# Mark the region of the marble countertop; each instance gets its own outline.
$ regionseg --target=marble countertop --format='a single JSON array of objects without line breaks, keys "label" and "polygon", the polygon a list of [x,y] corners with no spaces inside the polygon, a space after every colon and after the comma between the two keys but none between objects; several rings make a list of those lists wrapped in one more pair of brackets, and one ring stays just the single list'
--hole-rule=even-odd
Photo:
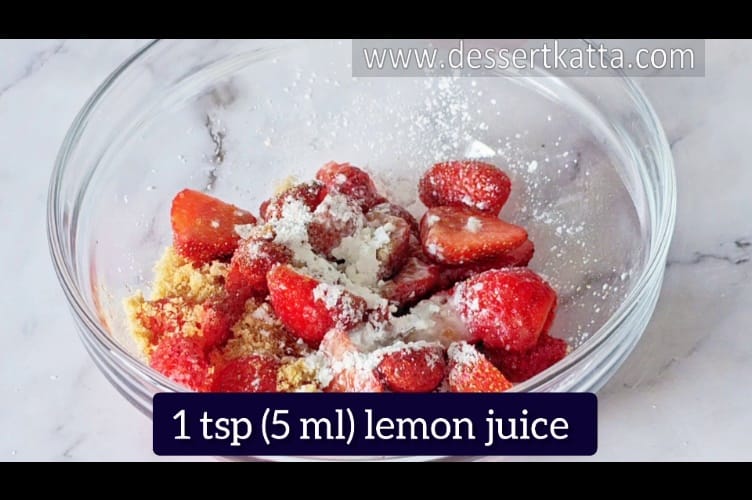
[{"label": "marble countertop", "polygon": [[[675,157],[679,195],[677,224],[660,301],[647,331],[631,357],[600,393],[599,448],[595,460],[752,459],[752,434],[747,430],[752,417],[752,343],[747,322],[752,320],[752,171],[746,162],[750,142],[749,121],[752,114],[752,41],[708,41],[706,78],[647,78],[640,81],[663,121]],[[81,345],[49,258],[46,237],[46,197],[50,171],[60,143],[76,112],[96,87],[120,62],[145,42],[138,40],[1,40],[0,51],[0,181],[5,194],[0,201],[0,215],[6,242],[0,249],[0,273],[13,288],[0,296],[5,346],[0,352],[0,401],[0,460],[171,460],[151,453],[151,422],[121,397],[99,372]]]}]

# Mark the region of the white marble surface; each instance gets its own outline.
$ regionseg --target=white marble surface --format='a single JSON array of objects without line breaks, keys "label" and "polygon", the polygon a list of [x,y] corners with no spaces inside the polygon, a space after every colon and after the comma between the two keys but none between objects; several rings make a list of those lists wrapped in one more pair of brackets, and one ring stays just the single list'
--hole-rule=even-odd
[{"label": "white marble surface", "polygon": [[[709,41],[706,78],[644,79],[641,83],[661,116],[675,156],[679,188],[678,220],[662,295],[652,322],[633,355],[600,394],[599,453],[593,458],[607,460],[650,459],[657,460],[752,459],[752,433],[747,431],[752,418],[752,339],[748,331],[752,314],[752,169],[748,168],[752,106],[752,41]],[[0,200],[0,214],[5,242],[0,249],[0,267],[7,289],[0,297],[4,341],[0,356],[0,460],[166,460],[151,453],[151,422],[130,406],[98,372],[77,338],[74,325],[49,260],[45,228],[47,186],[53,161],[65,132],[79,108],[104,77],[144,41],[1,40],[0,45],[0,181],[4,195]]]}]

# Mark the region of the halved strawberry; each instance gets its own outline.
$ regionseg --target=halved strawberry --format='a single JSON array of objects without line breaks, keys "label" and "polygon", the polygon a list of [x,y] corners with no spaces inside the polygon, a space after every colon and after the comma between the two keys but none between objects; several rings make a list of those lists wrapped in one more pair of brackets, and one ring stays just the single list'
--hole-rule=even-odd
[{"label": "halved strawberry", "polygon": [[250,355],[234,359],[224,366],[215,376],[212,388],[212,392],[244,392],[248,393],[277,392],[277,375],[280,364],[274,357],[263,355]]},{"label": "halved strawberry", "polygon": [[526,240],[522,245],[499,256],[483,261],[461,266],[442,266],[440,273],[440,289],[447,289],[452,287],[456,283],[464,280],[470,277],[491,269],[499,269],[507,267],[522,267],[527,266],[534,253],[534,246],[531,240]]},{"label": "halved strawberry", "polygon": [[197,312],[197,319],[200,324],[202,342],[206,351],[222,345],[230,336],[232,326],[239,321],[244,312],[245,298],[236,294],[222,294],[222,295],[210,298],[200,306]]},{"label": "halved strawberry", "polygon": [[246,300],[251,297],[262,298],[268,294],[266,275],[273,265],[279,263],[288,263],[292,260],[293,252],[285,246],[263,238],[252,238],[240,242],[238,248],[233,255],[225,283],[225,287],[229,294],[234,294]]},{"label": "halved strawberry", "polygon": [[354,234],[365,222],[361,209],[352,199],[336,193],[326,196],[314,213],[312,219],[307,228],[309,242],[313,250],[323,256],[330,257],[333,249],[340,245],[343,239]]},{"label": "halved strawberry", "polygon": [[299,273],[289,265],[275,265],[267,274],[270,302],[278,318],[290,332],[312,346],[318,346],[327,331],[335,327],[348,330],[363,321],[366,311],[366,301],[348,292],[341,287],[324,284],[313,278]]},{"label": "halved strawberry", "polygon": [[250,213],[218,199],[197,191],[186,189],[177,194],[173,200],[171,211],[171,219],[174,247],[178,253],[198,265],[220,258],[229,257],[234,251],[240,238],[235,230],[235,225],[256,224],[256,218]]},{"label": "halved strawberry", "polygon": [[262,203],[260,207],[260,217],[265,221],[282,217],[283,208],[288,200],[299,200],[313,212],[327,195],[327,191],[326,187],[323,183],[316,181],[306,183],[302,183],[292,186],[283,192]]},{"label": "halved strawberry", "polygon": [[424,252],[429,258],[438,263],[453,265],[462,265],[501,257],[506,253],[521,246],[527,239],[527,232],[521,227],[507,223],[493,216],[482,214],[465,207],[433,207],[425,213],[420,224],[420,236]]},{"label": "halved strawberry", "polygon": [[451,345],[448,350],[449,370],[447,377],[450,392],[502,392],[512,387],[512,385],[497,368],[471,345],[464,342],[458,342]]},{"label": "halved strawberry", "polygon": [[494,165],[480,161],[470,160],[463,160],[435,164],[422,175],[418,187],[420,200],[428,207],[445,206],[464,206],[496,216],[499,212],[509,197],[511,186],[510,178]]},{"label": "halved strawberry", "polygon": [[211,385],[210,367],[202,340],[196,336],[187,337],[179,334],[170,334],[162,337],[151,355],[150,366],[172,380],[189,388],[196,391],[207,391]]},{"label": "halved strawberry", "polygon": [[363,356],[352,342],[347,332],[340,329],[333,329],[326,334],[321,343],[320,350],[327,356],[332,372],[332,378],[329,384],[324,388],[324,392],[384,392],[384,386],[372,369],[368,368],[365,363],[358,363],[359,357]]},{"label": "halved strawberry", "polygon": [[[367,225],[376,231],[380,228],[388,228],[388,237],[389,241],[380,246],[376,251],[376,258],[379,263],[379,267],[377,277],[381,280],[388,279],[403,267],[409,256],[411,231],[409,223],[400,217],[378,212],[371,211],[366,215]],[[374,235],[378,234],[374,231]]]},{"label": "halved strawberry", "polygon": [[385,354],[377,368],[377,372],[389,389],[395,392],[429,392],[435,390],[444,378],[446,366],[444,355],[444,349],[438,345],[429,345],[417,347],[406,344],[404,349]]},{"label": "halved strawberry", "polygon": [[457,309],[474,340],[482,340],[485,345],[494,348],[501,348],[515,352],[525,351],[533,347],[544,328],[550,315],[556,304],[556,292],[540,277],[529,268],[507,268],[499,270],[489,270],[456,285],[453,292],[452,303]]},{"label": "halved strawberry", "polygon": [[383,202],[376,205],[369,210],[369,213],[378,213],[398,217],[404,220],[410,225],[411,231],[417,235],[419,232],[419,226],[418,222],[412,214],[403,207],[394,203],[388,202]]},{"label": "halved strawberry", "polygon": [[486,349],[486,355],[511,382],[522,382],[540,373],[566,356],[568,349],[568,345],[564,340],[542,333],[533,349],[522,352],[513,352],[502,349]]},{"label": "halved strawberry", "polygon": [[440,282],[440,267],[434,264],[426,263],[415,257],[410,257],[405,265],[393,279],[387,282],[381,290],[381,295],[400,308],[408,307],[418,302],[427,296],[437,288]]},{"label": "halved strawberry", "polygon": [[347,163],[343,163],[329,162],[320,168],[316,174],[316,179],[324,183],[329,191],[338,192],[348,197],[354,201],[365,211],[378,204],[384,201],[384,198],[379,194],[373,181],[367,173],[359,168]]}]

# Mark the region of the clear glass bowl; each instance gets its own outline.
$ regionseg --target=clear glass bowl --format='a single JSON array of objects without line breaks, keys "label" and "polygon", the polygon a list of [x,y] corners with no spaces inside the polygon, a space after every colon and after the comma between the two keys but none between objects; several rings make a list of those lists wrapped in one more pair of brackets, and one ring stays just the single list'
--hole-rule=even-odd
[{"label": "clear glass bowl", "polygon": [[308,179],[326,160],[348,161],[367,168],[388,195],[408,205],[415,200],[416,179],[427,166],[441,159],[482,157],[505,168],[513,179],[513,194],[502,215],[528,228],[537,248],[531,267],[545,275],[560,293],[559,312],[553,334],[568,339],[575,349],[564,360],[513,390],[523,391],[586,391],[600,388],[631,351],[648,323],[659,293],[675,215],[675,180],[671,154],[657,117],[641,91],[625,76],[566,78],[543,72],[484,78],[351,78],[349,41],[156,41],[132,56],[101,85],[76,118],[59,153],[51,181],[48,211],[49,241],[55,267],[78,324],[81,339],[97,365],[118,390],[144,413],[151,415],[153,393],[184,390],[144,364],[128,335],[121,300],[138,288],[148,290],[152,266],[170,241],[169,206],[174,193],[185,187],[197,188],[254,211],[278,181],[290,175]]}]

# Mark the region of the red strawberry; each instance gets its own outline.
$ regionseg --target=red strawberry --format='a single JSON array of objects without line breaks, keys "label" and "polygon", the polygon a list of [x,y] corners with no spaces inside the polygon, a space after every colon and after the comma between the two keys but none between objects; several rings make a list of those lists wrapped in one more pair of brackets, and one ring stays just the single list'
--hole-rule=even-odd
[{"label": "red strawberry", "polygon": [[261,204],[260,209],[260,216],[265,221],[282,217],[283,207],[288,200],[297,200],[301,201],[313,212],[327,195],[327,189],[321,182],[313,181],[313,182],[297,184]]},{"label": "red strawberry", "polygon": [[263,298],[268,294],[266,275],[273,265],[277,263],[290,263],[293,255],[290,249],[280,244],[261,238],[253,238],[248,240],[241,241],[232,258],[225,283],[225,287],[228,293],[236,295],[245,300],[252,297]]},{"label": "red strawberry", "polygon": [[458,342],[451,345],[448,350],[449,364],[449,371],[447,377],[450,392],[502,392],[512,387],[512,385],[497,368],[471,345],[464,342]]},{"label": "red strawberry", "polygon": [[474,340],[482,340],[484,344],[492,348],[501,348],[515,352],[528,350],[535,345],[556,303],[556,292],[541,278],[528,268],[507,268],[499,270],[488,270],[454,286],[452,301]]},{"label": "red strawberry", "polygon": [[314,251],[326,257],[331,257],[332,250],[338,246],[345,237],[352,236],[364,222],[362,211],[358,205],[349,198],[335,194],[326,197],[315,211],[307,229],[309,242]]},{"label": "red strawberry", "polygon": [[361,297],[355,296],[339,287],[323,284],[316,280],[297,272],[289,265],[275,265],[267,275],[270,301],[277,316],[286,328],[312,346],[318,346],[327,331],[335,327],[347,330],[355,326],[363,320],[366,310],[366,303]]},{"label": "red strawberry", "polygon": [[522,267],[526,266],[532,258],[534,253],[534,246],[531,240],[526,240],[522,245],[499,256],[483,261],[463,266],[445,266],[441,267],[440,278],[440,289],[447,289],[452,287],[456,283],[464,280],[470,277],[491,269],[499,269],[507,267]]},{"label": "red strawberry", "polygon": [[171,219],[174,246],[179,254],[191,260],[194,264],[199,265],[220,258],[229,257],[234,251],[240,238],[235,230],[235,225],[256,224],[256,218],[250,213],[213,197],[194,190],[186,189],[177,194],[173,200],[171,211]]},{"label": "red strawberry", "polygon": [[321,343],[320,351],[326,354],[330,362],[333,373],[332,379],[325,389],[325,392],[384,392],[384,386],[372,370],[359,369],[356,362],[348,362],[344,360],[355,361],[360,355],[356,347],[352,342],[347,332],[340,329],[333,329],[326,334]]},{"label": "red strawberry", "polygon": [[471,160],[464,160],[436,164],[426,171],[421,178],[418,186],[420,199],[427,207],[446,206],[466,206],[496,216],[499,212],[509,197],[511,186],[510,178],[497,167],[488,163]]},{"label": "red strawberry", "polygon": [[497,258],[522,245],[527,239],[527,233],[523,228],[505,222],[493,216],[478,213],[469,208],[459,207],[436,207],[428,210],[424,215],[420,224],[420,236],[424,252],[429,258],[438,263],[453,265],[462,265]]},{"label": "red strawberry", "polygon": [[444,349],[440,346],[411,347],[409,343],[402,350],[385,354],[377,368],[378,373],[389,389],[395,392],[430,392],[437,388],[444,377],[446,365],[444,357]]},{"label": "red strawberry", "polygon": [[439,272],[440,268],[434,264],[426,263],[415,257],[410,257],[405,265],[395,277],[384,285],[381,291],[382,295],[392,303],[402,308],[411,306],[418,302],[427,296],[438,287],[440,278]]},{"label": "red strawberry", "polygon": [[419,232],[419,226],[418,222],[412,214],[400,205],[388,202],[384,202],[372,207],[369,211],[369,213],[378,213],[398,217],[405,220],[410,225],[411,231],[417,235]]},{"label": "red strawberry", "polygon": [[316,175],[316,179],[324,183],[329,191],[341,193],[354,201],[365,211],[378,204],[384,201],[384,198],[379,194],[371,177],[363,170],[348,163],[341,163],[329,162],[320,168]]},{"label": "red strawberry", "polygon": [[249,393],[272,392],[277,392],[277,375],[280,364],[275,358],[264,355],[249,355],[232,360],[227,364],[216,374],[212,388],[212,392],[245,392]]},{"label": "red strawberry", "polygon": [[163,336],[152,353],[150,361],[150,366],[172,380],[195,391],[207,391],[211,385],[211,380],[208,360],[204,348],[202,340],[196,336],[187,337],[177,334]]},{"label": "red strawberry", "polygon": [[140,310],[137,318],[143,326],[152,333],[150,341],[152,345],[156,344],[163,335],[180,332],[184,323],[184,309],[185,305],[172,299],[166,298],[150,301],[146,301]]},{"label": "red strawberry", "polygon": [[217,297],[212,297],[202,304],[200,309],[199,316],[201,331],[201,338],[203,342],[205,350],[209,350],[215,347],[222,345],[230,336],[232,327],[242,316],[244,312],[245,299],[239,295],[231,294],[227,294]]},{"label": "red strawberry", "polygon": [[377,231],[380,227],[389,228],[388,236],[390,241],[378,248],[376,252],[376,257],[379,263],[378,278],[382,280],[390,277],[403,267],[408,258],[410,250],[410,242],[411,232],[409,223],[399,217],[378,212],[369,212],[366,216],[368,226]]},{"label": "red strawberry", "polygon": [[564,340],[542,333],[534,347],[528,351],[520,352],[513,352],[502,349],[488,349],[486,353],[488,357],[511,382],[522,382],[540,373],[566,356],[568,349],[568,345]]}]

